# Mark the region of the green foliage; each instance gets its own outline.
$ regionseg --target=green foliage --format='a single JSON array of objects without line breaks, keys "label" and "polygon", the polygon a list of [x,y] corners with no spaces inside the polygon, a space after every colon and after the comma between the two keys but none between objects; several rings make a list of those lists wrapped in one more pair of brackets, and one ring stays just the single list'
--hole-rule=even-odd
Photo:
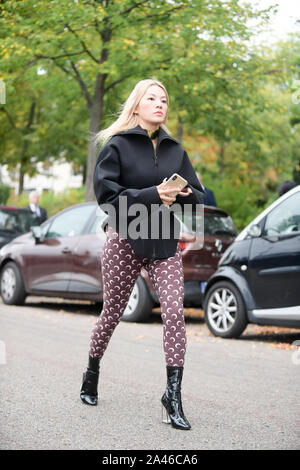
[{"label": "green foliage", "polygon": [[300,185],[300,159],[299,161],[295,167],[293,171],[293,179],[297,185]]},{"label": "green foliage", "polygon": [[215,196],[218,207],[226,211],[230,215],[239,231],[240,231],[249,223],[266,207],[278,197],[277,192],[273,192],[268,195],[268,199],[264,199],[263,203],[258,199],[259,189],[259,184],[257,184],[253,187],[238,182],[232,177],[217,178],[208,173],[202,173],[203,184],[213,191]]},{"label": "green foliage", "polygon": [[1,182],[0,184],[0,204],[4,205],[6,204],[10,194],[10,187],[2,184]]},{"label": "green foliage", "polygon": [[[272,8],[260,11],[246,2],[216,0],[212,1],[203,0],[134,2],[130,0],[111,0],[107,2],[60,0],[28,0],[16,2],[8,1],[0,3],[0,78],[5,80],[7,91],[7,104],[0,107],[0,159],[12,169],[20,168],[20,188],[22,184],[22,173],[35,174],[37,162],[63,157],[73,163],[77,170],[86,166],[87,188],[92,194],[91,182],[95,159],[92,149],[88,145],[89,135],[110,124],[115,118],[120,106],[138,80],[153,76],[159,79],[166,85],[170,95],[170,128],[174,131],[178,121],[185,131],[183,146],[188,142],[196,166],[205,169],[207,178],[222,204],[230,213],[240,228],[275,195],[278,184],[285,179],[290,179],[300,160],[300,107],[291,99],[298,92],[300,41],[299,35],[291,36],[290,40],[271,47],[253,48],[248,40],[260,26],[269,16]],[[78,197],[43,194],[49,214],[53,213]],[[205,148],[208,142],[214,142],[214,154],[207,155]]]}]

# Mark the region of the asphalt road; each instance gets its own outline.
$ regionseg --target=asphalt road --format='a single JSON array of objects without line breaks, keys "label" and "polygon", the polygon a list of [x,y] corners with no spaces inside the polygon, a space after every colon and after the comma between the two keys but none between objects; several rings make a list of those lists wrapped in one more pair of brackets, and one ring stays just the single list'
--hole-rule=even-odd
[{"label": "asphalt road", "polygon": [[184,410],[192,426],[192,431],[178,431],[161,422],[161,410],[160,399],[166,384],[164,357],[162,347],[162,327],[158,316],[153,315],[150,322],[143,324],[119,323],[102,361],[99,390],[100,398],[98,407],[90,407],[81,403],[79,396],[82,374],[86,366],[90,333],[97,316],[93,307],[84,304],[60,302],[52,303],[29,297],[24,307],[7,306],[0,303],[0,336],[1,414],[0,449],[41,449],[152,450],[255,449],[300,449],[300,413],[299,406],[300,362],[295,356],[298,352],[288,346],[300,337],[300,330],[290,330],[285,334],[263,334],[250,325],[239,340],[224,340],[210,335],[203,321],[198,319],[187,319],[188,344],[182,391]]}]

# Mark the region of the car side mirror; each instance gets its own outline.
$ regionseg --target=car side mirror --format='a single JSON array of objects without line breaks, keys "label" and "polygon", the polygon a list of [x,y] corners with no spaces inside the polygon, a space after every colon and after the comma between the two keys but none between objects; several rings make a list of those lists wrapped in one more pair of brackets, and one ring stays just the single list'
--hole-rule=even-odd
[{"label": "car side mirror", "polygon": [[39,226],[32,226],[30,229],[31,233],[32,231],[33,236],[35,239],[36,243],[42,243],[44,239],[44,236],[42,228]]},{"label": "car side mirror", "polygon": [[262,230],[260,226],[255,224],[253,225],[251,225],[248,231],[248,235],[254,238],[260,237],[262,233]]}]

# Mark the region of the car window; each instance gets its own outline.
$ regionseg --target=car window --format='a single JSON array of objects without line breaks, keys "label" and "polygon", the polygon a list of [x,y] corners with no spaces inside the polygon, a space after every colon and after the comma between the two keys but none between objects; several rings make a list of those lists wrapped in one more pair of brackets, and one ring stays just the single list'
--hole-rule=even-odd
[{"label": "car window", "polygon": [[108,219],[108,216],[99,206],[96,211],[95,218],[89,231],[91,233],[98,233],[104,230],[102,225],[105,219]]},{"label": "car window", "polygon": [[0,214],[0,230],[19,233],[19,232],[24,233],[29,231],[31,226],[35,225],[35,216],[29,210],[21,209],[15,209],[11,210],[7,209],[1,209]]},{"label": "car window", "polygon": [[191,216],[185,216],[182,221],[182,225],[181,230],[189,232],[192,226],[192,231],[199,230],[204,230],[204,235],[215,235],[232,237],[237,235],[237,230],[230,216],[207,212],[204,212],[204,225],[202,220],[198,216],[197,221],[197,227],[195,221],[195,216],[192,216],[192,224],[190,220]]},{"label": "car window", "polygon": [[74,236],[78,235],[82,233],[83,229],[92,213],[95,209],[95,205],[85,205],[83,206],[75,207],[56,216],[51,224],[49,229],[46,235],[46,238],[61,237]]},{"label": "car window", "polygon": [[197,232],[203,233],[203,217],[202,215],[197,217],[191,214],[189,214],[183,213],[181,216],[174,214],[177,220],[179,220],[179,221],[181,225],[180,229],[182,232],[194,234]]},{"label": "car window", "polygon": [[46,237],[47,235],[48,230],[51,224],[51,221],[47,221],[47,223],[45,223],[39,227],[41,227],[41,232],[43,237]]},{"label": "car window", "polygon": [[3,211],[1,211],[0,214],[0,229],[2,230],[13,231],[17,231],[16,223],[17,221],[15,216],[10,213]]},{"label": "car window", "polygon": [[204,219],[204,231],[205,235],[219,235],[231,237],[237,235],[237,230],[230,216],[226,216],[205,212]]},{"label": "car window", "polygon": [[292,195],[277,206],[269,213],[266,217],[263,233],[263,235],[269,236],[281,234],[289,234],[300,231],[300,191]]}]

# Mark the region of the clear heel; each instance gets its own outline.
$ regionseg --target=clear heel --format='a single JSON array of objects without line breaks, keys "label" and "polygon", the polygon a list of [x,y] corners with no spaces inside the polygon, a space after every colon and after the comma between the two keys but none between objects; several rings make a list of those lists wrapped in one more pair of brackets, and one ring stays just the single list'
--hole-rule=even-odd
[{"label": "clear heel", "polygon": [[163,404],[162,405],[162,422],[166,424],[171,424],[171,420],[168,413]]}]

